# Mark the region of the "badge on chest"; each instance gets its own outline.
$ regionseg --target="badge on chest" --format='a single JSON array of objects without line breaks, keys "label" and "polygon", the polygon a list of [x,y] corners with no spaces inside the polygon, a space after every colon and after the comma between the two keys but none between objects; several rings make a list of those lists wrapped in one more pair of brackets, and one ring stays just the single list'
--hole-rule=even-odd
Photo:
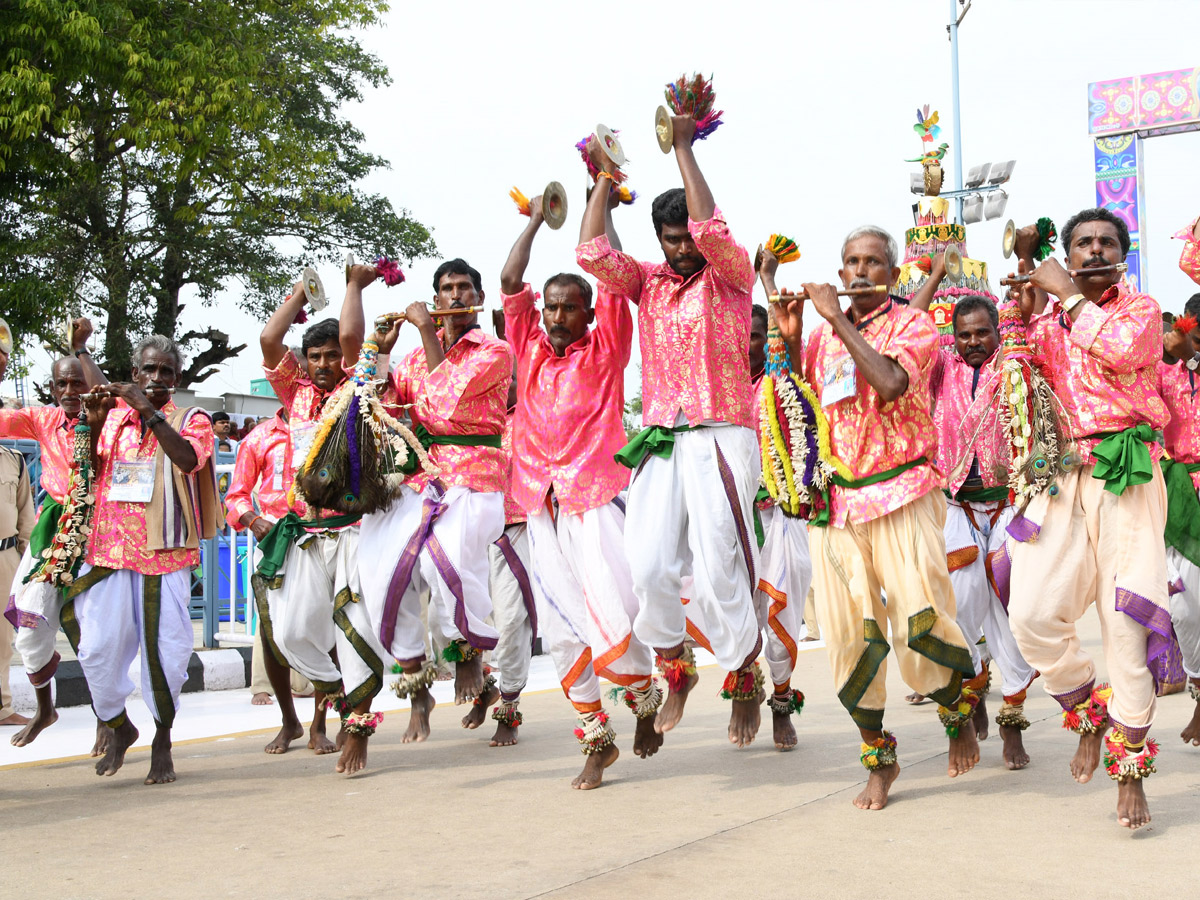
[{"label": "badge on chest", "polygon": [[149,503],[153,497],[154,479],[154,463],[148,460],[139,461],[117,461],[114,466],[112,482],[109,493],[109,499],[116,501],[138,503]]},{"label": "badge on chest", "polygon": [[856,395],[856,365],[849,353],[834,359],[823,373],[821,399],[822,407],[829,407],[843,400]]}]

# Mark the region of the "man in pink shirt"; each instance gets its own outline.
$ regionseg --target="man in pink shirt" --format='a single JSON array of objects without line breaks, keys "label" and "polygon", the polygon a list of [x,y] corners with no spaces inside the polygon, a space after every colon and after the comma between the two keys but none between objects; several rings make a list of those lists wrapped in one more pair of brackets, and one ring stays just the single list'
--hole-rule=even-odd
[{"label": "man in pink shirt", "polygon": [[[756,660],[762,644],[752,594],[756,583],[757,547],[754,539],[753,504],[760,474],[748,353],[754,272],[747,252],[733,239],[692,152],[693,118],[673,117],[675,155],[685,185],[656,197],[651,214],[665,262],[641,262],[615,248],[605,233],[607,194],[594,190],[584,214],[576,260],[582,267],[613,291],[637,303],[643,378],[643,431],[619,456],[633,470],[624,540],[639,610],[633,629],[640,640],[654,648],[670,692],[654,722],[661,734],[678,725],[696,676],[690,650],[685,650],[686,614],[680,599],[689,564],[694,578],[692,594],[717,661],[748,689],[734,693],[730,741],[743,746],[760,727],[763,677]],[[598,152],[599,178],[612,178],[613,163]]]},{"label": "man in pink shirt", "polygon": [[[514,464],[514,496],[528,513],[540,624],[564,691],[579,717],[575,733],[586,761],[571,787],[587,791],[601,785],[604,770],[619,757],[609,713],[604,707],[598,679],[603,676],[617,685],[622,700],[636,714],[634,753],[643,759],[655,753],[664,739],[653,727],[663,695],[653,675],[653,653],[632,631],[637,607],[623,541],[625,514],[619,495],[629,476],[614,458],[627,441],[622,422],[624,375],[631,351],[633,324],[627,300],[602,286],[593,305],[591,284],[577,274],[561,273],[546,281],[540,315],[532,287],[523,281],[533,240],[543,221],[541,197],[531,200],[531,221],[511,250],[501,276],[507,338],[517,357],[519,401]],[[609,191],[601,180],[600,198]]]},{"label": "man in pink shirt", "polygon": [[[475,311],[443,317],[439,329],[424,302],[409,304],[404,318],[375,329],[381,359],[391,351],[404,320],[415,326],[422,344],[400,362],[391,376],[396,402],[406,408],[417,432],[428,445],[437,476],[417,471],[386,510],[363,516],[360,555],[372,563],[362,571],[362,594],[378,641],[398,660],[403,674],[392,686],[399,696],[411,698],[410,723],[402,741],[422,741],[428,737],[435,665],[426,659],[419,595],[422,585],[430,590],[429,622],[445,660],[456,663],[455,703],[470,703],[487,691],[480,652],[496,648],[498,632],[485,621],[493,610],[489,593],[489,547],[503,535],[507,461],[501,444],[514,359],[506,344],[480,331]],[[484,302],[480,274],[460,258],[442,263],[434,273],[434,304],[440,310],[465,309]],[[357,354],[365,333],[361,291],[378,276],[372,266],[353,269],[341,318],[342,352]]]},{"label": "man in pink shirt", "polygon": [[[803,360],[803,374],[828,416],[831,452],[847,467],[852,477],[835,476],[827,524],[814,520],[809,532],[815,589],[838,696],[863,736],[861,760],[870,773],[866,789],[853,801],[859,809],[882,810],[898,771],[895,737],[883,729],[885,699],[886,617],[902,676],[913,689],[936,700],[949,741],[949,773],[952,778],[972,769],[980,755],[972,718],[978,694],[964,686],[963,678],[976,675],[972,657],[955,619],[955,603],[947,569],[943,530],[947,508],[940,492],[943,477],[936,467],[937,435],[931,416],[930,378],[940,339],[931,318],[882,292],[855,295],[844,313],[832,285],[804,284],[811,303],[823,320],[804,343],[802,335],[801,301],[786,296],[774,313],[793,360]],[[875,225],[852,230],[843,243],[840,277],[845,288],[889,288],[899,275],[895,240]]]},{"label": "man in pink shirt", "polygon": [[[1137,828],[1151,821],[1141,779],[1153,772],[1156,744],[1147,741],[1157,701],[1148,661],[1165,651],[1171,622],[1168,606],[1165,547],[1166,491],[1158,460],[1169,414],[1157,390],[1157,365],[1162,353],[1161,312],[1156,300],[1127,288],[1119,273],[1086,271],[1123,262],[1131,242],[1124,222],[1104,208],[1078,212],[1061,230],[1067,266],[1082,271],[1075,278],[1053,257],[1039,264],[1019,296],[1031,343],[1062,405],[1068,437],[1077,442],[1083,465],[1060,476],[1056,485],[1038,495],[1010,525],[1012,566],[1009,612],[1014,635],[1025,658],[1042,673],[1046,689],[1063,706],[1065,725],[1081,735],[1070,771],[1080,783],[1090,780],[1104,750],[1105,769],[1118,784],[1118,820],[1124,827]],[[1112,686],[1095,687],[1096,667],[1081,646],[1075,623],[1094,603],[1101,620],[1106,666]]]},{"label": "man in pink shirt", "polygon": [[141,694],[156,723],[147,784],[171,783],[176,779],[171,752],[171,730],[194,644],[189,608],[192,570],[199,565],[199,542],[215,535],[221,516],[212,459],[214,439],[210,417],[200,408],[176,408],[170,394],[182,369],[182,357],[173,340],[154,334],[134,348],[133,383],[102,384],[86,397],[86,410],[94,447],[97,503],[86,557],[89,566],[68,588],[63,616],[78,621],[80,662],[88,683],[95,712],[111,731],[106,754],[96,765],[97,775],[112,775],[121,768],[126,752],[139,736],[124,707],[133,687],[128,668],[141,651]]}]

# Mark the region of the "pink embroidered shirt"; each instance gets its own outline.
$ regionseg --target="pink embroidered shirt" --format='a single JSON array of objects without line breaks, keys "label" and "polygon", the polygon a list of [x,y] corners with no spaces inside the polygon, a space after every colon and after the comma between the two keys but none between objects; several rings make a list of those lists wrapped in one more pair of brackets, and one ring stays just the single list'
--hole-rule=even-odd
[{"label": "pink embroidered shirt", "polygon": [[65,503],[69,474],[73,457],[74,431],[76,420],[68,420],[59,406],[45,406],[16,409],[0,408],[0,437],[14,439],[28,439],[38,441],[41,449],[41,486],[57,503]]},{"label": "pink embroidered shirt", "polygon": [[[199,551],[195,549],[149,550],[146,520],[147,503],[110,500],[114,468],[119,463],[153,463],[159,443],[152,429],[147,429],[143,437],[141,416],[122,402],[109,412],[99,438],[97,448],[99,475],[96,493],[97,501],[88,548],[87,560],[91,565],[132,570],[144,575],[164,574],[199,565]],[[193,415],[181,433],[193,448],[197,461],[196,472],[202,468],[213,452],[214,440],[211,419],[204,415]],[[177,409],[172,401],[160,410],[167,417]]]},{"label": "pink embroidered shirt", "polygon": [[754,428],[756,419],[749,373],[749,338],[754,272],[747,252],[732,237],[718,208],[710,219],[700,222],[688,220],[688,229],[708,264],[685,280],[665,262],[655,264],[638,261],[612,247],[604,234],[577,247],[577,259],[582,268],[618,293],[638,303],[638,326],[643,372],[643,421],[646,426],[673,426],[681,412],[691,426],[710,420]]},{"label": "pink embroidered shirt", "polygon": [[519,399],[514,464],[514,494],[518,503],[531,515],[541,508],[551,489],[562,510],[575,516],[610,502],[629,482],[629,472],[613,458],[627,441],[622,419],[624,404],[624,371],[630,359],[633,323],[627,299],[600,285],[595,302],[595,327],[558,357],[542,327],[531,287],[527,283],[517,295],[503,295],[506,335],[517,357]]},{"label": "pink embroidered shirt", "polygon": [[[1160,359],[1156,365],[1159,393],[1166,404],[1171,419],[1164,431],[1166,450],[1175,461],[1185,463],[1200,463],[1200,398],[1197,394],[1198,376],[1179,363],[1167,364]],[[1191,475],[1194,484],[1200,489],[1200,471]]]},{"label": "pink embroidered shirt", "polygon": [[1200,241],[1196,241],[1195,232],[1196,224],[1200,221],[1200,217],[1185,228],[1174,234],[1173,237],[1185,241],[1179,262],[1180,269],[1199,285],[1200,283]]},{"label": "pink embroidered shirt", "polygon": [[[1031,318],[1027,332],[1044,371],[1066,412],[1068,434],[1078,441],[1085,463],[1091,461],[1090,451],[1100,440],[1096,438],[1081,440],[1091,435],[1121,431],[1145,422],[1159,431],[1169,422],[1168,410],[1158,392],[1157,364],[1162,356],[1162,325],[1159,304],[1147,295],[1128,291],[1123,284],[1112,286],[1101,298],[1100,305],[1090,303],[1072,324],[1057,298],[1052,297],[1043,312]],[[1162,454],[1158,445],[1153,445],[1150,453],[1155,460]]]},{"label": "pink embroidered shirt", "polygon": [[502,439],[503,449],[506,460],[506,482],[504,492],[505,524],[510,525],[525,522],[527,517],[525,511],[515,499],[513,492],[513,438],[514,424],[516,417],[515,411],[510,410],[506,414],[506,421]]},{"label": "pink embroidered shirt", "polygon": [[[399,404],[411,405],[408,411],[414,423],[423,426],[431,435],[503,435],[506,417],[506,400],[512,375],[513,355],[507,344],[474,328],[460,337],[433,372],[429,372],[423,347],[418,347],[405,357],[393,373],[393,382]],[[506,485],[506,461],[503,449],[484,446],[435,445],[430,449],[430,457],[441,469],[439,479],[447,487],[457,485],[481,492],[504,492]],[[416,490],[422,490],[429,478],[419,470],[407,483]]]},{"label": "pink embroidered shirt", "polygon": [[941,348],[935,356],[929,385],[934,404],[933,416],[938,438],[938,467],[947,479],[946,487],[953,496],[961,489],[973,471],[980,480],[975,486],[994,487],[1006,484],[1010,458],[1005,435],[993,410],[985,409],[984,399],[994,396],[994,386],[998,376],[999,352],[994,353],[979,369],[973,368],[950,346]]},{"label": "pink embroidered shirt", "polygon": [[847,465],[855,479],[863,479],[924,457],[925,462],[877,484],[856,488],[832,487],[830,525],[843,528],[848,521],[859,524],[881,517],[941,486],[944,478],[937,468],[937,433],[931,415],[930,377],[939,345],[939,336],[930,314],[913,309],[889,299],[856,326],[864,338],[876,351],[895,360],[908,374],[908,387],[896,401],[886,403],[856,369],[846,347],[825,320],[810,336],[804,352],[804,377],[820,398],[833,389],[837,373],[853,366],[854,394],[823,407],[830,424],[832,453]]},{"label": "pink embroidered shirt", "polygon": [[285,476],[289,432],[287,424],[278,412],[270,421],[253,429],[239,445],[232,479],[225,500],[227,522],[238,531],[246,528],[239,522],[243,515],[256,509],[263,518],[275,523],[289,512],[287,494],[291,484]]}]

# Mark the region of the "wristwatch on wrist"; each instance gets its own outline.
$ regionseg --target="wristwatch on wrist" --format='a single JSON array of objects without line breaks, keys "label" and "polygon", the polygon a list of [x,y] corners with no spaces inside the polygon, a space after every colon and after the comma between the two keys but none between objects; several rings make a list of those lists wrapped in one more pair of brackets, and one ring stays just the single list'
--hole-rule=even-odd
[{"label": "wristwatch on wrist", "polygon": [[73,355],[78,358],[86,354],[90,355],[90,353],[86,346],[81,348],[73,351]]},{"label": "wristwatch on wrist", "polygon": [[152,415],[145,420],[145,427],[149,429],[153,428],[157,423],[166,421],[166,417],[159,411],[155,411]]},{"label": "wristwatch on wrist", "polygon": [[1194,354],[1191,358],[1187,359],[1184,364],[1189,371],[1195,372],[1200,369],[1200,355]]},{"label": "wristwatch on wrist", "polygon": [[1076,293],[1065,299],[1062,303],[1062,308],[1067,315],[1073,316],[1076,309],[1087,301],[1085,297],[1082,293]]}]

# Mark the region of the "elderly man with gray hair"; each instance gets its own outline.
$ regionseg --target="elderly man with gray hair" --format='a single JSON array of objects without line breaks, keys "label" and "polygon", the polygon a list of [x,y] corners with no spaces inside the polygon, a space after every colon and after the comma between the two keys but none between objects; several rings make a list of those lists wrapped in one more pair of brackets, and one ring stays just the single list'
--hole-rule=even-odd
[{"label": "elderly man with gray hair", "polygon": [[833,285],[804,284],[810,302],[823,321],[802,341],[802,300],[785,291],[776,309],[777,323],[794,365],[815,392],[828,419],[831,451],[850,471],[834,477],[827,524],[810,523],[810,545],[816,596],[839,698],[862,733],[861,762],[870,771],[867,786],[854,802],[860,809],[882,810],[899,769],[894,736],[883,730],[888,625],[902,678],[914,689],[937,700],[949,740],[949,776],[965,773],[978,762],[979,748],[971,717],[979,696],[962,682],[976,674],[967,645],[955,619],[955,600],[948,573],[943,530],[947,507],[940,493],[943,477],[937,469],[937,432],[931,417],[930,378],[938,348],[939,335],[928,313],[908,307],[887,293],[899,274],[895,240],[884,230],[868,225],[852,231],[844,243],[839,274],[845,289],[864,288],[843,312]]},{"label": "elderly man with gray hair", "polygon": [[[85,567],[66,593],[62,618],[77,621],[80,635],[78,657],[88,682],[96,715],[111,731],[106,754],[96,765],[97,775],[114,775],[139,735],[124,707],[133,687],[128,670],[140,651],[142,694],[156,725],[147,785],[175,781],[170,734],[194,641],[188,608],[192,569],[199,565],[199,542],[215,534],[221,514],[212,459],[214,436],[210,416],[201,408],[177,408],[171,396],[183,366],[178,345],[162,335],[151,335],[134,348],[131,383],[100,383],[84,398],[92,438],[96,505]],[[89,366],[89,381],[99,371]]]}]

